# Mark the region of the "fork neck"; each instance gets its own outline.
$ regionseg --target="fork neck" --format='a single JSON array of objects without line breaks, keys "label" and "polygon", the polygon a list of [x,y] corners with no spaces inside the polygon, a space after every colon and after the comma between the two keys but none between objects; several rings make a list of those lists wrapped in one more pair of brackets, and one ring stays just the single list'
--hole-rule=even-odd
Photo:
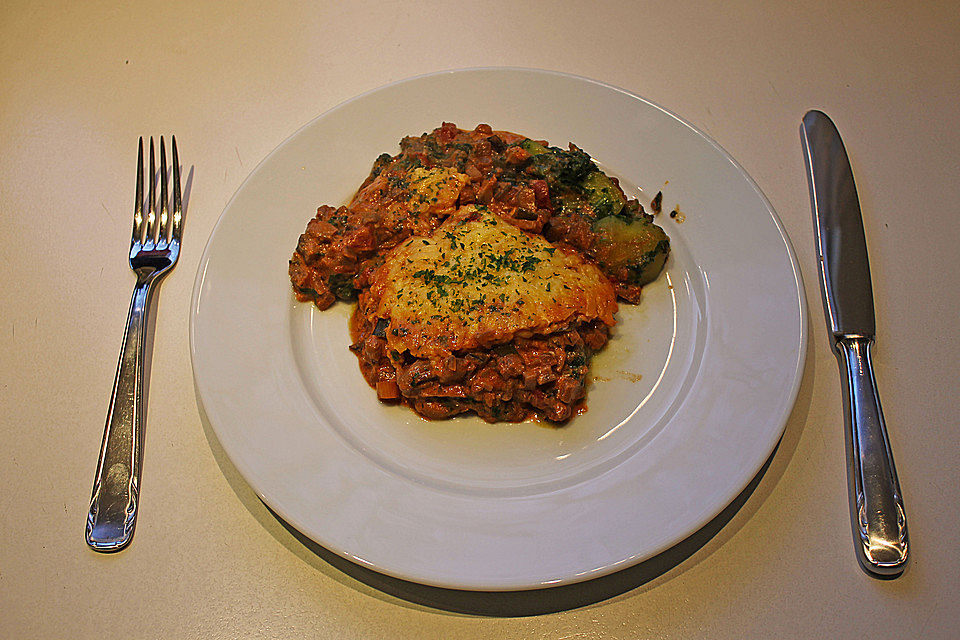
[{"label": "fork neck", "polygon": [[149,286],[156,280],[159,272],[155,267],[149,266],[143,266],[132,269],[137,277],[137,285],[140,286],[145,285]]}]

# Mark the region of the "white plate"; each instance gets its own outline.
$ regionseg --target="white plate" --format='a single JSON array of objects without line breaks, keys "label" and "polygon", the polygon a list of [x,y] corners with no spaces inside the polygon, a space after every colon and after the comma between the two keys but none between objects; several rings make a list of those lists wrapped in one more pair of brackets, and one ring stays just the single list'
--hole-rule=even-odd
[{"label": "white plate", "polygon": [[[398,82],[357,97],[316,118],[283,143],[252,172],[225,209],[204,251],[194,289],[191,319],[191,352],[197,388],[209,421],[228,456],[263,501],[306,536],[342,556],[389,575],[436,586],[482,590],[524,589],[580,581],[615,571],[655,555],[695,532],[728,505],[756,474],[777,443],[796,398],[805,355],[806,317],[801,278],[791,246],[769,202],[742,168],[714,142],[675,115],[631,93],[590,80],[557,73],[518,69],[473,69],[439,73]],[[349,306],[339,304],[324,313],[293,300],[286,264],[305,225],[318,206],[347,201],[381,152],[396,154],[400,137],[430,131],[444,120],[469,129],[482,122],[564,146],[571,140],[588,152],[645,203],[662,188],[664,208],[661,220],[674,248],[663,277],[646,288],[639,307],[621,306],[613,339],[593,364],[587,412],[558,430],[533,423],[491,425],[472,417],[430,423],[405,408],[383,406],[361,377],[355,356],[347,350]],[[678,202],[686,220],[680,223],[665,214]]]}]

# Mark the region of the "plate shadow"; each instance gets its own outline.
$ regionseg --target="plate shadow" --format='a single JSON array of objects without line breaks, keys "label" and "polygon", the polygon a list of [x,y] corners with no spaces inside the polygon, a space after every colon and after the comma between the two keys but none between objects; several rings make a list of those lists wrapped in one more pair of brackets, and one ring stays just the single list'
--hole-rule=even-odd
[{"label": "plate shadow", "polygon": [[474,591],[451,589],[419,584],[383,574],[345,559],[307,538],[266,506],[270,514],[304,547],[328,564],[369,587],[408,602],[460,614],[500,617],[520,617],[547,614],[593,605],[633,590],[650,582],[681,564],[710,542],[743,506],[759,484],[776,454],[776,449],[759,472],[735,500],[705,526],[675,546],[647,560],[617,572],[578,583],[530,590],[488,591]]},{"label": "plate shadow", "polygon": [[[732,502],[702,528],[673,547],[649,559],[611,574],[583,582],[540,589],[491,592],[449,589],[415,583],[383,574],[345,559],[308,538],[285,521],[258,498],[227,457],[210,425],[197,396],[204,430],[216,460],[232,489],[251,513],[279,542],[317,570],[343,583],[356,587],[355,581],[373,590],[373,595],[386,594],[406,603],[457,614],[499,617],[516,617],[540,615],[590,606],[645,586],[652,587],[652,582],[674,569],[685,570],[681,565],[703,549],[707,555],[723,544],[753,515],[772,490],[793,455],[809,402],[799,402],[784,434],[757,474]],[[731,523],[739,513],[737,522]]]},{"label": "plate shadow", "polygon": [[258,497],[226,455],[206,415],[198,389],[194,386],[201,423],[215,459],[230,486],[247,509],[282,545],[320,572],[344,584],[367,591],[375,597],[391,596],[400,603],[460,615],[499,617],[520,617],[547,614],[590,606],[641,588],[654,588],[657,579],[672,571],[674,576],[692,566],[724,544],[751,518],[770,495],[794,456],[811,406],[815,358],[807,357],[795,404],[780,440],[757,473],[733,501],[703,527],[676,545],[647,560],[610,574],[578,583],[529,590],[485,591],[458,590],[425,585],[386,575],[343,558],[306,537],[272,510]]}]

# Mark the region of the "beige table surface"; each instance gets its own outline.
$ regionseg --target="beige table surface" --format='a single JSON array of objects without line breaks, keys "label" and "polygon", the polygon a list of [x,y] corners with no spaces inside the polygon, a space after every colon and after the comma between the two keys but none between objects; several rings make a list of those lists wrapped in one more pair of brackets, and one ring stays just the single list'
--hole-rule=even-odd
[{"label": "beige table surface", "polygon": [[[0,1],[0,488],[0,638],[815,638],[954,638],[960,636],[960,413],[957,408],[960,205],[960,13],[953,2],[523,2],[163,3],[27,2]],[[197,407],[188,348],[188,311],[200,251],[227,201],[260,160],[303,123],[353,95],[413,75],[451,68],[510,65],[558,70],[611,82],[673,109],[714,138],[743,164],[772,202],[797,250],[810,308],[809,348],[799,397],[779,449],[755,490],[719,531],[650,576],[538,595],[543,615],[518,616],[510,601],[477,600],[386,581],[350,569],[299,539],[268,512],[225,457]],[[856,170],[872,263],[878,320],[877,375],[910,521],[913,563],[899,579],[885,582],[865,576],[855,561],[847,508],[839,379],[823,321],[798,126],[808,108],[822,108],[839,123]],[[188,208],[189,228],[180,264],[162,286],[156,329],[140,520],[134,544],[118,555],[96,555],[83,542],[82,529],[133,278],[125,263],[137,136],[175,132],[184,165],[194,169]]]}]

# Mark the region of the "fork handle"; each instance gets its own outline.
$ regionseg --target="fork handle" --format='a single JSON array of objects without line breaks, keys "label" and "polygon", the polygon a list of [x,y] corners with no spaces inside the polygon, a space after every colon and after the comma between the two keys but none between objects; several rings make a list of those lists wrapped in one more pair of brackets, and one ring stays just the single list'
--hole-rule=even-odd
[{"label": "fork handle", "polygon": [[86,525],[86,542],[95,551],[106,552],[118,551],[129,543],[133,535],[137,516],[143,436],[145,337],[154,279],[151,275],[139,275],[133,292],[105,427]]}]

